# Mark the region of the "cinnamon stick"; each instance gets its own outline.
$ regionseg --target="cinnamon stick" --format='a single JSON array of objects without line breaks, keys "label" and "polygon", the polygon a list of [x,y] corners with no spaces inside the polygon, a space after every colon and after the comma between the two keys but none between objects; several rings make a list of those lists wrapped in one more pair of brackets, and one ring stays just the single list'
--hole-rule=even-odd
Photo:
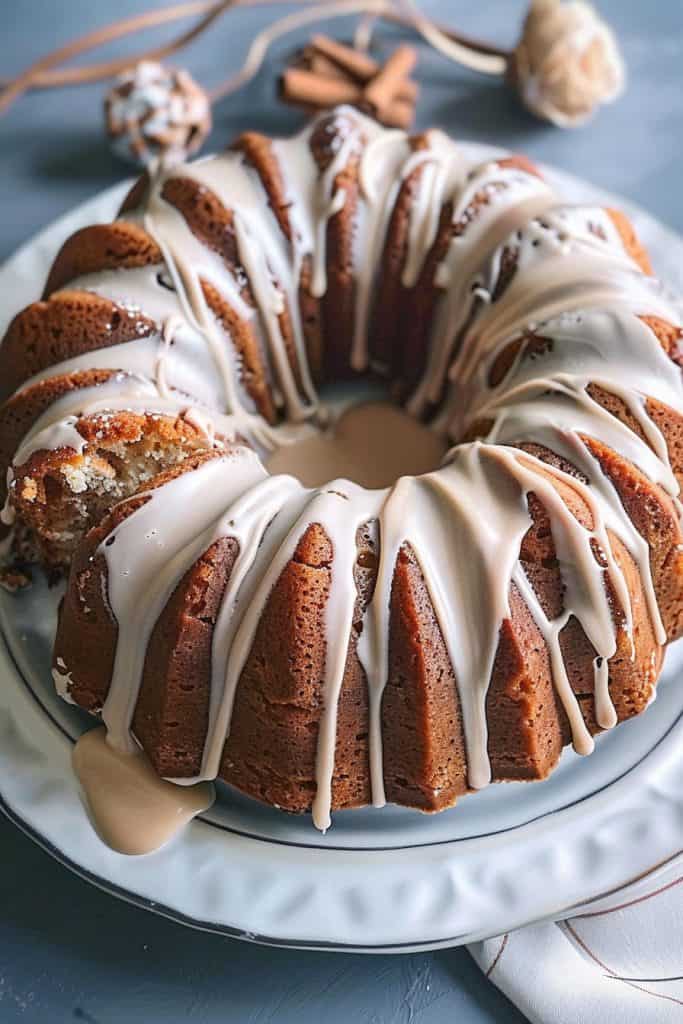
[{"label": "cinnamon stick", "polygon": [[393,94],[394,98],[403,100],[414,105],[419,93],[419,86],[417,82],[412,79],[405,77],[396,83]]},{"label": "cinnamon stick", "polygon": [[366,54],[336,41],[322,34],[315,34],[305,48],[298,63],[284,71],[279,82],[280,95],[286,101],[310,109],[326,109],[343,104],[353,105],[369,113],[389,127],[409,128],[412,123],[418,85],[408,77],[416,62],[417,57],[414,48],[405,45],[399,46],[383,65]]},{"label": "cinnamon stick", "polygon": [[311,46],[320,53],[360,82],[367,82],[377,74],[380,68],[377,62],[366,54],[338,42],[322,34],[316,34],[311,37]]},{"label": "cinnamon stick", "polygon": [[[304,108],[313,114],[317,110],[329,108],[341,103],[346,103],[367,109],[361,88],[346,79],[328,78],[300,68],[291,68],[283,73],[280,82],[280,94],[284,100]],[[381,113],[381,121],[389,127],[405,129],[410,127],[414,114],[414,104],[410,101],[398,97],[386,103]]]},{"label": "cinnamon stick", "polygon": [[385,106],[381,116],[382,122],[385,126],[405,130],[410,128],[412,124],[415,112],[415,108],[412,102],[396,98]]},{"label": "cinnamon stick", "polygon": [[[316,70],[315,60],[325,59],[330,68],[335,67],[342,70],[361,83],[369,82],[380,72],[381,66],[378,62],[369,56],[324,35],[317,34],[313,36],[307,50],[310,54],[311,69]],[[396,83],[395,96],[410,101],[414,101],[418,93],[418,84],[405,76],[402,81]]]},{"label": "cinnamon stick", "polygon": [[307,47],[302,54],[302,60],[298,66],[302,69],[307,70],[324,77],[346,81],[350,79],[341,67],[322,54],[312,48]]},{"label": "cinnamon stick", "polygon": [[383,112],[393,99],[398,85],[414,68],[417,58],[416,51],[411,47],[403,45],[397,48],[377,74],[364,90],[364,100],[370,107],[376,111],[379,118],[383,120]]},{"label": "cinnamon stick", "polygon": [[356,104],[363,99],[362,88],[347,79],[329,78],[311,71],[297,68],[289,68],[282,75],[280,85],[281,96],[289,102],[323,108],[344,104]]}]

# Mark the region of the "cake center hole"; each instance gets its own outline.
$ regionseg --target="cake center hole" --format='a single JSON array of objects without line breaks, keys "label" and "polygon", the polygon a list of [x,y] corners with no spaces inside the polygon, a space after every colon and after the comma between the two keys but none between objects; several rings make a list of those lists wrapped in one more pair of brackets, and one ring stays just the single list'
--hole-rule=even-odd
[{"label": "cake center hole", "polygon": [[344,478],[371,489],[390,487],[400,476],[422,474],[437,469],[448,447],[444,439],[396,406],[384,401],[373,401],[356,405],[346,409],[327,429],[303,441],[276,449],[265,465],[271,474],[290,474],[306,486],[315,487],[338,478]]}]

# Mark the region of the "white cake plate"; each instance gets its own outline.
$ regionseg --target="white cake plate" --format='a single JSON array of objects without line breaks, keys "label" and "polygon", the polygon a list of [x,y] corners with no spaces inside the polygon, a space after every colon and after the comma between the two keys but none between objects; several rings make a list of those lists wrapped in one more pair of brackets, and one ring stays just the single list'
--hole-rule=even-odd
[{"label": "white cake plate", "polygon": [[[567,750],[555,774],[546,783],[497,785],[462,801],[457,808],[432,817],[394,807],[337,813],[326,836],[316,832],[307,816],[296,818],[262,806],[222,786],[215,807],[159,852],[135,859],[115,854],[98,839],[87,817],[70,764],[73,742],[90,721],[84,713],[62,703],[53,692],[49,669],[58,594],[41,580],[19,595],[0,594],[0,805],[9,818],[53,855],[84,878],[118,896],[189,925],[245,939],[284,946],[390,952],[451,946],[498,934],[543,918],[557,918],[618,888],[683,850],[683,688],[678,682],[683,666],[683,646],[670,652],[655,703],[640,717],[599,738],[593,756],[582,760]],[[105,192],[54,224],[21,250],[0,271],[0,337],[12,313],[38,296],[57,247],[70,232],[88,223],[110,220],[128,184]],[[630,214],[662,277],[683,294],[683,240],[632,205],[546,167],[547,176],[567,199],[618,205]],[[499,151],[468,144],[472,157],[491,158]]]}]

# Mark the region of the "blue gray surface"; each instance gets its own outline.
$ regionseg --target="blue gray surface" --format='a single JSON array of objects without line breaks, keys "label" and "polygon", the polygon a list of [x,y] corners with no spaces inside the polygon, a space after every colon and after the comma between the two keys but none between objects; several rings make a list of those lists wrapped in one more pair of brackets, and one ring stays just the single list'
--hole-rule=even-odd
[{"label": "blue gray surface", "polygon": [[[68,873],[4,820],[0,820],[0,1021],[105,1023],[194,1021],[198,1024],[326,1022],[509,1024],[523,1019],[483,977],[463,949],[399,957],[301,953],[261,948],[187,930],[113,899]],[[563,132],[531,119],[502,85],[456,69],[434,53],[422,52],[419,75],[423,85],[417,125],[437,124],[464,138],[496,142],[587,177],[638,202],[679,230],[683,230],[680,164],[680,137],[683,109],[680,68],[683,45],[683,5],[669,1],[601,0],[599,6],[617,31],[629,67],[630,87],[624,98],[579,132]],[[101,86],[29,95],[0,121],[0,260],[51,219],[129,173],[110,154],[101,130]],[[151,0],[4,0],[0,5],[0,65],[6,74],[15,73],[48,50],[110,20],[165,3]],[[218,147],[246,126],[274,133],[296,128],[301,118],[273,101],[273,77],[283,58],[303,36],[302,32],[279,42],[265,71],[247,89],[217,106],[212,145]],[[272,9],[228,13],[216,28],[177,58],[208,86],[226,77],[240,59],[255,31],[274,17]],[[525,0],[490,0],[473,4],[460,0],[422,0],[425,9],[476,35],[506,44],[513,42]],[[134,53],[141,43],[125,41],[106,51]],[[331,31],[342,35],[344,22],[337,22]],[[153,35],[155,41],[171,33],[164,29]],[[389,29],[385,34],[388,45],[396,38]]]}]

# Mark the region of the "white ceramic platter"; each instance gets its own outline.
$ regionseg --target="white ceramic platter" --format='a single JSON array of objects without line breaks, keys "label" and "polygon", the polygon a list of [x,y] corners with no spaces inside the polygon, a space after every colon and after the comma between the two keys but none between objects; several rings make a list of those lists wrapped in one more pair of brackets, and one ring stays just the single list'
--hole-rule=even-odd
[{"label": "white ceramic platter", "polygon": [[[399,808],[338,813],[327,835],[316,833],[308,817],[295,818],[261,806],[223,787],[215,807],[161,851],[136,859],[112,853],[95,835],[84,809],[70,763],[73,741],[91,720],[55,697],[48,668],[58,595],[39,580],[26,592],[13,596],[0,594],[0,779],[0,800],[7,815],[44,847],[85,878],[119,896],[196,927],[277,945],[376,951],[403,951],[459,944],[503,932],[538,919],[563,916],[570,907],[586,903],[625,884],[683,850],[683,689],[677,680],[683,666],[683,649],[670,652],[655,704],[641,717],[600,738],[592,757],[582,760],[567,750],[556,773],[546,783],[497,785],[462,801],[458,808],[430,817]],[[127,185],[107,191],[54,224],[24,248],[0,270],[0,336],[13,312],[38,296],[56,248],[67,235],[84,224],[110,220]],[[683,240],[631,205],[549,168],[546,175],[570,201],[579,199],[620,206],[630,213],[660,275],[683,294]],[[466,146],[474,158],[490,158],[498,152],[488,147]]]}]

